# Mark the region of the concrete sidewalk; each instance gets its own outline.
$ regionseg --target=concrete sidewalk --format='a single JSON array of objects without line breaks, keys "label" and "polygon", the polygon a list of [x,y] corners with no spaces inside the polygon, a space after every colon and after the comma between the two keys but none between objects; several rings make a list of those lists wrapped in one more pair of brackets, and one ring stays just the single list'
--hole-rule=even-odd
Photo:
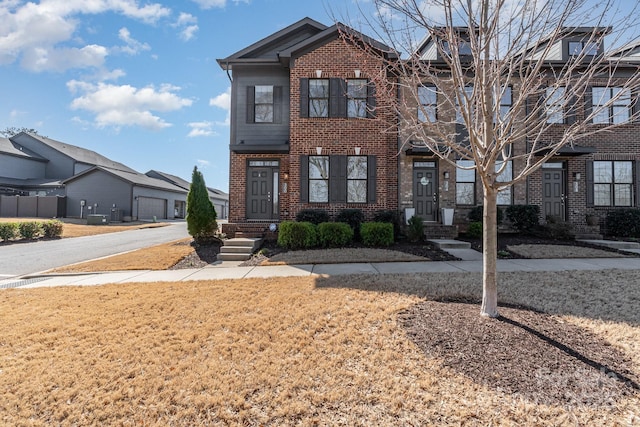
[{"label": "concrete sidewalk", "polygon": [[[393,274],[416,273],[469,272],[482,272],[482,260],[444,261],[320,264],[240,267],[238,262],[224,262],[197,269],[154,271],[146,270],[96,273],[52,275],[39,274],[0,280],[0,289],[13,288],[28,288],[62,286],[88,286],[112,283],[171,281],[179,282],[201,280],[221,280],[251,278],[326,276],[357,274]],[[497,261],[498,271],[505,272],[558,271],[581,270],[605,270],[609,269],[640,270],[640,258],[580,258],[578,259],[514,259]]]}]

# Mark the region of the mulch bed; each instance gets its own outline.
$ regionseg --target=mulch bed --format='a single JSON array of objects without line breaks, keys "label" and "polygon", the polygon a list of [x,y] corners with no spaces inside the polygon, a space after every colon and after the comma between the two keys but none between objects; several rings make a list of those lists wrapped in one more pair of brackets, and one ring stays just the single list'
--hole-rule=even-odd
[{"label": "mulch bed", "polygon": [[217,256],[220,252],[221,244],[214,243],[203,245],[199,245],[192,241],[178,242],[177,244],[181,244],[194,246],[195,251],[190,254],[169,269],[172,270],[192,268],[202,268],[217,261]]},{"label": "mulch bed", "polygon": [[640,376],[631,370],[632,364],[630,359],[604,340],[579,327],[560,320],[555,316],[519,307],[500,307],[500,317],[496,319],[481,318],[479,303],[426,301],[413,306],[399,315],[399,322],[416,345],[429,356],[442,360],[443,365],[454,370],[475,382],[497,391],[515,395],[533,403],[569,407],[592,406],[613,406],[617,400],[639,391]]}]

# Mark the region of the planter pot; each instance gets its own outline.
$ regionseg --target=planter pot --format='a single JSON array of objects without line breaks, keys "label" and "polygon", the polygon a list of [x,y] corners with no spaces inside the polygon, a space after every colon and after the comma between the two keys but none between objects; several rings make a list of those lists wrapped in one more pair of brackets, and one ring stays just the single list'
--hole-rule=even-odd
[{"label": "planter pot", "polygon": [[415,208],[406,208],[404,209],[405,215],[405,222],[408,226],[409,223],[409,221],[415,214]]},{"label": "planter pot", "polygon": [[442,211],[442,221],[443,225],[453,225],[454,208],[443,208]]}]

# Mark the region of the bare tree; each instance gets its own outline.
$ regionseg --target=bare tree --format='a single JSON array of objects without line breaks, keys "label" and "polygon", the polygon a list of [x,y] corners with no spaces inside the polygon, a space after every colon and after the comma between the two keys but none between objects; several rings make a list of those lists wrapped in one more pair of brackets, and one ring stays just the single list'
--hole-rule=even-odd
[{"label": "bare tree", "polygon": [[38,135],[38,131],[34,129],[30,128],[20,127],[22,128],[14,127],[8,127],[0,131],[0,136],[6,137],[6,138],[14,136],[22,132],[31,134],[36,135]]},{"label": "bare tree", "polygon": [[[378,28],[377,36],[397,52],[404,52],[407,57],[391,64],[376,79],[385,82],[376,88],[388,87],[390,75],[394,83],[387,94],[377,94],[394,99],[398,122],[389,123],[389,131],[398,133],[403,143],[425,146],[440,159],[456,167],[476,171],[482,186],[483,200],[483,292],[481,316],[497,317],[497,196],[516,183],[523,181],[565,146],[571,146],[590,136],[611,131],[634,120],[637,91],[640,81],[637,64],[627,55],[634,47],[625,31],[638,27],[632,19],[639,14],[626,2],[573,0],[519,1],[495,0],[374,0],[379,18],[371,28]],[[558,60],[557,48],[569,49],[568,59]],[[610,46],[629,47],[611,51],[605,50],[605,36]],[[587,108],[581,101],[588,95],[594,98]],[[561,44],[568,39],[574,40],[576,44]],[[354,34],[344,34],[353,42]]]}]

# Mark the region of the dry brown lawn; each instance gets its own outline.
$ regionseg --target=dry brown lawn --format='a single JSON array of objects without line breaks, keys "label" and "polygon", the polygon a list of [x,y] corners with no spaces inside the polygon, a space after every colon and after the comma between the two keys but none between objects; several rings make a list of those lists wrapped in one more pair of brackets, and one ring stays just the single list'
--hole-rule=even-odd
[{"label": "dry brown lawn", "polygon": [[[97,287],[13,289],[0,292],[0,423],[7,425],[202,425],[213,426],[240,425],[343,425],[354,426],[499,425],[636,426],[640,421],[639,391],[625,385],[611,388],[612,379],[570,354],[562,370],[547,372],[539,388],[572,387],[573,398],[537,400],[522,392],[495,387],[484,376],[510,377],[522,369],[514,355],[529,349],[511,345],[457,347],[442,354],[427,351],[430,347],[446,348],[447,338],[424,349],[403,327],[411,308],[423,307],[423,319],[438,313],[436,324],[451,325],[458,310],[444,299],[478,298],[481,289],[479,274],[456,274],[360,276],[112,285]],[[571,326],[571,332],[597,338],[626,360],[636,381],[640,370],[640,272],[633,271],[501,274],[500,296],[504,303],[523,304],[545,312],[555,324]],[[501,359],[501,370],[471,373],[450,362],[447,353],[465,360],[483,359],[489,351]],[[601,381],[602,394],[581,396],[581,383],[590,394]],[[457,327],[450,334],[466,335],[466,328]],[[436,307],[450,307],[450,315]]]},{"label": "dry brown lawn", "polygon": [[394,262],[429,261],[424,257],[418,256],[398,251],[384,249],[368,248],[338,248],[336,249],[322,249],[291,251],[277,254],[262,262],[261,265],[285,265],[308,264],[331,264],[335,263]]},{"label": "dry brown lawn", "polygon": [[129,252],[57,268],[48,271],[47,273],[65,273],[88,272],[118,271],[133,270],[166,270],[172,267],[180,260],[194,251],[193,247],[189,244],[192,238],[187,238]]},{"label": "dry brown lawn", "polygon": [[[62,238],[78,237],[102,234],[124,231],[137,229],[161,227],[169,224],[166,223],[142,223],[138,222],[123,224],[125,223],[102,225],[87,225],[82,221],[62,218],[64,219],[59,219],[64,222]],[[0,218],[0,222],[13,222],[36,221],[45,221],[48,219],[38,218]]]},{"label": "dry brown lawn", "polygon": [[594,248],[578,246],[564,245],[532,244],[521,244],[519,245],[507,246],[508,250],[521,256],[533,259],[574,258],[618,258],[625,257],[625,255],[617,252],[607,251]]}]

